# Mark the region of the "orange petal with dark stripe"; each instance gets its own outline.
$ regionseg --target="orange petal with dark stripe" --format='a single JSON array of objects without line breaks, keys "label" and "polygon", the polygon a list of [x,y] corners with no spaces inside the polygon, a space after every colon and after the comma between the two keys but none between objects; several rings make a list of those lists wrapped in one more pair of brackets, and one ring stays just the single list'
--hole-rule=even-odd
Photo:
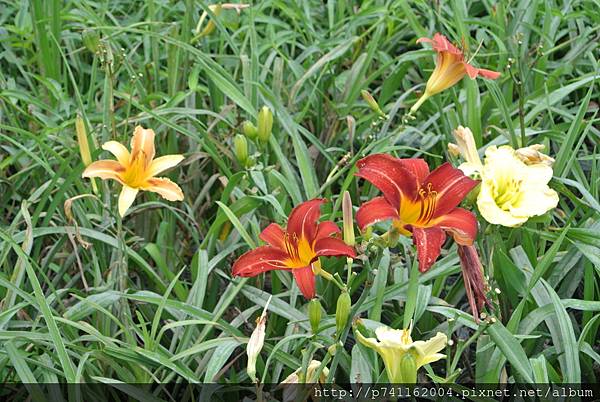
[{"label": "orange petal with dark stripe", "polygon": [[307,266],[302,268],[296,268],[292,270],[294,276],[299,289],[306,299],[310,300],[315,297],[316,292],[315,277],[311,266]]},{"label": "orange petal with dark stripe", "polygon": [[268,246],[262,246],[245,253],[236,260],[232,268],[232,274],[235,276],[252,277],[271,270],[285,270],[290,269],[286,266],[285,262],[288,257],[288,254],[274,247]]},{"label": "orange petal with dark stripe", "polygon": [[399,219],[398,210],[391,205],[384,197],[376,197],[371,200],[361,205],[356,214],[356,221],[360,229],[362,230],[366,227],[381,221],[392,219]]},{"label": "orange petal with dark stripe", "polygon": [[293,235],[295,234],[298,239],[304,238],[311,244],[315,238],[317,230],[317,222],[321,215],[320,208],[326,201],[325,199],[313,199],[302,203],[295,207],[290,214],[287,227],[287,232]]}]

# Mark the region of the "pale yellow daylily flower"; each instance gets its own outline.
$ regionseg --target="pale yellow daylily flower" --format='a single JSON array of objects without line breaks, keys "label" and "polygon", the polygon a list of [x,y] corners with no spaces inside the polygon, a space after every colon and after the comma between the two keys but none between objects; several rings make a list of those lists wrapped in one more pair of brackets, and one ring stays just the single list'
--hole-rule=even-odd
[{"label": "pale yellow daylily flower", "polygon": [[447,345],[447,338],[445,334],[439,332],[432,338],[427,341],[413,341],[410,335],[411,329],[396,330],[385,326],[381,326],[375,330],[377,339],[364,337],[357,328],[355,332],[358,341],[364,345],[375,350],[382,358],[384,362],[389,381],[392,383],[412,383],[416,382],[416,374],[418,369],[424,365],[437,361],[446,357],[445,355],[438,353]]},{"label": "pale yellow daylily flower", "polygon": [[170,201],[178,201],[183,200],[184,196],[180,187],[169,179],[155,177],[160,173],[179,164],[185,158],[181,155],[167,155],[154,159],[155,153],[154,140],[155,134],[152,129],[146,129],[136,126],[131,143],[131,153],[121,143],[114,141],[109,141],[102,145],[102,149],[111,152],[118,160],[101,160],[91,163],[81,175],[85,178],[98,177],[102,179],[114,179],[123,185],[119,198],[118,204],[119,214],[123,217],[135,199],[137,193],[141,190],[155,192]]},{"label": "pale yellow daylily flower", "polygon": [[517,226],[527,221],[530,217],[541,215],[558,205],[558,194],[548,186],[548,182],[552,179],[553,171],[551,167],[544,163],[528,164],[524,163],[515,150],[509,146],[491,146],[486,149],[484,165],[481,174],[481,188],[477,200],[477,205],[482,216],[490,223],[511,227]]}]

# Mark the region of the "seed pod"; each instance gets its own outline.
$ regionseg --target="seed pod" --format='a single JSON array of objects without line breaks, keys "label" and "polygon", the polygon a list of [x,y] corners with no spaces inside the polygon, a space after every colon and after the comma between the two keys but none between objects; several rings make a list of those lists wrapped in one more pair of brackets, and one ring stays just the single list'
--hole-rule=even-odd
[{"label": "seed pod", "polygon": [[252,140],[253,140],[257,137],[258,131],[256,127],[253,123],[249,121],[245,121],[243,124],[243,131],[246,137]]},{"label": "seed pod", "polygon": [[351,298],[348,292],[344,290],[340,295],[337,301],[336,316],[336,333],[340,336],[341,332],[345,327],[350,313],[351,303]]},{"label": "seed pod", "polygon": [[317,334],[322,314],[322,310],[320,302],[317,298],[313,298],[308,305],[308,309],[309,319],[311,327],[313,334]]},{"label": "seed pod", "polygon": [[234,149],[235,155],[241,166],[243,167],[247,166],[248,158],[248,145],[246,137],[240,134],[239,134],[234,137]]},{"label": "seed pod", "polygon": [[273,115],[271,111],[267,106],[263,106],[258,115],[257,124],[257,132],[259,140],[265,143],[268,142],[270,136],[272,131],[273,123]]}]

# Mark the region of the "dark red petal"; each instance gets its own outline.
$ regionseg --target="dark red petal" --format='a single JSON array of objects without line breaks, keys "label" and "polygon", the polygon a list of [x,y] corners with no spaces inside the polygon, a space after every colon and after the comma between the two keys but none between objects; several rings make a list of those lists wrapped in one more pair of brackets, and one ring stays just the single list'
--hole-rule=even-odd
[{"label": "dark red petal", "polygon": [[353,258],[357,257],[354,248],[346,244],[343,240],[337,238],[329,237],[326,238],[322,238],[316,241],[314,246],[314,250],[316,254],[316,259],[320,256],[344,256]]},{"label": "dark red petal", "polygon": [[355,176],[361,177],[367,180],[382,191],[383,195],[388,201],[393,206],[398,210],[401,198],[406,197],[414,200],[418,189],[416,177],[408,170],[404,167],[398,158],[383,154],[374,154],[362,159],[357,162],[358,171]]},{"label": "dark red petal", "polygon": [[285,264],[285,261],[288,257],[287,253],[270,246],[262,246],[247,252],[238,258],[233,265],[232,270],[233,276],[252,277],[267,271],[278,269],[284,270],[289,269]]},{"label": "dark red petal", "polygon": [[439,256],[441,249],[446,237],[445,232],[441,229],[436,227],[422,228],[413,227],[412,231],[413,235],[413,242],[417,249],[417,255],[419,262],[419,271],[424,272],[430,268]]},{"label": "dark red petal", "polygon": [[445,163],[428,175],[422,186],[426,190],[431,183],[431,189],[437,192],[437,197],[436,208],[432,218],[436,218],[446,214],[456,208],[464,198],[479,182],[464,175],[462,171],[453,167],[450,163]]},{"label": "dark red petal", "polygon": [[435,220],[435,225],[449,232],[457,243],[463,245],[471,245],[477,236],[478,226],[477,219],[473,213],[462,208],[457,208],[445,215],[441,216]]},{"label": "dark red petal", "polygon": [[467,246],[459,245],[458,251],[463,278],[467,297],[471,310],[476,322],[479,322],[479,314],[485,303],[491,308],[494,308],[487,298],[486,293],[488,286],[483,275],[483,268],[476,249],[474,245]]},{"label": "dark red petal", "polygon": [[302,268],[294,268],[292,271],[295,278],[297,284],[304,297],[309,300],[315,297],[315,276],[310,265]]},{"label": "dark red petal", "polygon": [[259,238],[274,247],[284,250],[284,237],[285,233],[283,229],[277,223],[272,223],[263,230],[259,236]]},{"label": "dark red petal", "polygon": [[295,234],[299,239],[303,237],[306,238],[309,243],[312,243],[315,237],[317,229],[317,222],[321,214],[320,209],[321,205],[325,203],[326,199],[313,199],[302,203],[295,207],[290,214],[287,227],[287,232],[291,234]]},{"label": "dark red petal", "polygon": [[316,235],[315,236],[315,240],[320,240],[318,239],[328,237],[334,234],[341,233],[341,231],[337,225],[334,222],[330,221],[324,221],[320,223],[319,222],[317,229]]},{"label": "dark red petal", "polygon": [[410,171],[416,178],[419,186],[421,185],[430,172],[428,165],[423,159],[417,158],[408,158],[406,159],[398,159],[403,167]]},{"label": "dark red petal", "polygon": [[390,205],[384,197],[376,197],[360,206],[356,214],[356,222],[361,230],[368,226],[384,220],[393,219],[399,219],[398,213],[397,209]]}]

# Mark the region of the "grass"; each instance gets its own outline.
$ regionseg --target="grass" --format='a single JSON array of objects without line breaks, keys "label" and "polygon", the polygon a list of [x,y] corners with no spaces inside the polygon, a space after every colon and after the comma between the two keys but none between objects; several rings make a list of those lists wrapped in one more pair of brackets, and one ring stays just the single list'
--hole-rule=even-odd
[{"label": "grass", "polygon": [[[410,277],[416,254],[409,238],[393,250],[361,247],[368,258],[355,260],[351,316],[361,316],[368,329],[380,322],[400,329],[413,319],[413,339],[427,339],[439,330],[454,341],[443,351],[448,357],[419,372],[422,382],[596,382],[600,372],[600,246],[598,72],[600,25],[597,1],[399,1],[261,1],[242,11],[222,10],[218,18],[204,1],[0,1],[0,379],[4,382],[160,382],[177,381],[233,383],[247,382],[245,348],[257,318],[270,297],[265,343],[256,368],[261,382],[278,383],[314,358],[329,368],[329,382],[386,381],[381,358],[355,342],[349,319],[334,355],[328,349],[335,341],[335,312],[339,289],[318,278],[318,295],[324,310],[318,333],[313,336],[307,316],[307,304],[287,273],[278,271],[248,279],[231,277],[231,266],[237,256],[259,244],[258,234],[270,222],[284,223],[292,207],[315,196],[333,200],[324,209],[325,218],[342,222],[342,193],[348,190],[356,207],[378,192],[354,178],[354,161],[368,153],[390,153],[400,157],[422,157],[433,167],[451,159],[446,148],[458,124],[471,127],[478,146],[543,144],[556,161],[551,186],[559,192],[558,208],[515,229],[491,225],[480,219],[478,245],[495,307],[480,324],[470,315],[455,247],[449,242],[442,257],[427,273]],[[99,145],[111,139],[127,144],[136,124],[155,129],[158,155],[182,153],[187,159],[167,175],[182,187],[186,200],[172,204],[148,192],[141,195],[122,221],[116,214],[117,184],[84,179],[75,126],[78,116],[82,117],[94,161],[105,156]],[[471,51],[476,65],[503,72],[497,81],[467,79],[426,102],[406,125],[403,119],[420,94],[435,62],[430,49],[414,43],[416,38],[439,31]],[[253,121],[264,104],[275,113],[273,134],[267,144],[250,142],[254,166],[246,168],[236,160],[233,143],[245,120]],[[343,259],[325,259],[324,268],[345,278],[347,273]],[[360,96],[362,89],[371,92],[387,116],[381,118]],[[203,11],[214,24],[214,31],[205,36],[197,25]]]}]

